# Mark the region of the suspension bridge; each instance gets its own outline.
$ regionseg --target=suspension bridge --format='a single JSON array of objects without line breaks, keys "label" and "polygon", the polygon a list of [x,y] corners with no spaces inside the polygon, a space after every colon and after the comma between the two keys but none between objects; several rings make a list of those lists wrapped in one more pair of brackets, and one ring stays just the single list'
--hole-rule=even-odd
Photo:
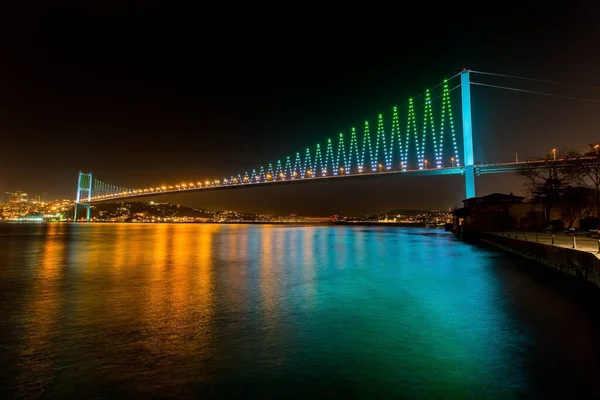
[{"label": "suspension bridge", "polygon": [[[464,175],[465,198],[471,198],[476,196],[475,175],[511,172],[523,167],[527,163],[545,162],[546,160],[476,165],[473,144],[473,135],[471,109],[471,85],[476,84],[470,80],[471,71],[465,69],[415,98],[411,98],[401,106],[394,106],[389,115],[379,114],[375,125],[366,120],[360,129],[353,127],[347,136],[341,133],[305,150],[245,172],[223,177],[142,188],[129,188],[113,185],[96,179],[91,173],[79,172],[75,210],[75,221],[80,207],[86,208],[86,220],[90,221],[90,206],[95,203],[174,193],[253,187],[265,185],[277,185],[335,179],[345,179],[385,174],[438,175]],[[455,118],[454,108],[459,109],[460,117]],[[453,109],[453,97],[460,97]],[[458,79],[457,85],[450,84]]]}]

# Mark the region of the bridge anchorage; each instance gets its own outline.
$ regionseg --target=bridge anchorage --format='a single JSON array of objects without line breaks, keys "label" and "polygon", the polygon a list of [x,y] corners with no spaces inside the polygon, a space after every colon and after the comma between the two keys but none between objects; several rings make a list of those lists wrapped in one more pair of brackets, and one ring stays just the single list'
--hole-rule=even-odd
[{"label": "bridge anchorage", "polygon": [[[294,157],[286,157],[284,161],[279,160],[248,172],[223,178],[140,189],[128,189],[105,183],[93,178],[91,173],[79,172],[74,220],[78,221],[78,209],[83,206],[86,210],[86,221],[90,221],[91,203],[129,199],[158,194],[172,194],[184,191],[216,190],[260,185],[283,184],[315,180],[373,176],[381,174],[404,173],[427,175],[464,175],[466,199],[475,197],[475,174],[505,172],[512,168],[492,166],[476,167],[474,163],[473,137],[471,115],[470,70],[464,70],[422,94],[424,102],[417,105],[412,97],[405,105],[406,129],[400,128],[399,107],[393,107],[391,120],[386,125],[382,114],[378,115],[377,127],[372,140],[370,122],[364,121],[361,147],[356,128],[352,128],[349,140],[344,141],[343,133],[339,134],[336,154],[333,139],[327,139],[323,148],[318,143],[313,153],[308,147],[303,159],[298,151]],[[462,150],[457,142],[450,92],[461,87],[460,96],[462,135]],[[460,76],[460,83],[450,89],[448,82]],[[415,111],[422,107],[423,111],[418,125]],[[431,92],[438,87],[441,93],[434,97]],[[449,150],[449,154],[444,155],[444,150]]]}]

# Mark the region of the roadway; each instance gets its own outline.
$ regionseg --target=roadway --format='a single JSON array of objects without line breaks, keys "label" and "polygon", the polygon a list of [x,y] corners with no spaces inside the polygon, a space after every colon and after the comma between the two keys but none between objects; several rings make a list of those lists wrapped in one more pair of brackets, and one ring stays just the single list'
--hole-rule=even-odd
[{"label": "roadway", "polygon": [[189,185],[177,188],[173,186],[167,186],[167,189],[157,188],[135,189],[138,193],[132,192],[128,192],[124,195],[114,195],[99,199],[94,198],[89,202],[82,200],[81,203],[95,203],[144,197],[155,195],[172,194],[187,192],[214,190],[223,190],[244,188],[251,187],[261,187],[275,185],[279,185],[294,184],[312,182],[321,182],[336,179],[362,179],[377,176],[384,176],[394,174],[409,174],[412,176],[455,175],[459,175],[464,174],[464,168],[456,167],[449,167],[445,168],[433,168],[418,170],[383,170],[383,171],[333,175],[308,177],[302,178],[293,178],[256,182],[228,183],[222,183],[216,184],[214,180],[209,186],[203,185]]},{"label": "roadway", "polygon": [[[327,181],[333,179],[352,178],[357,179],[396,174],[408,174],[412,176],[457,175],[464,175],[464,167],[444,167],[442,168],[430,168],[411,170],[385,170],[373,172],[369,172],[308,177],[302,178],[274,179],[266,181],[254,182],[249,181],[244,182],[224,183],[213,181],[207,185],[189,184],[185,186],[179,185],[156,187],[158,188],[133,189],[127,190],[125,194],[113,195],[107,195],[101,198],[93,198],[89,202],[82,199],[81,203],[96,203],[119,200],[125,200],[156,195],[181,193],[186,192],[213,190],[225,190],[230,189],[276,185],[296,184],[303,182]],[[475,175],[481,175],[514,172],[528,165],[540,165],[549,161],[547,160],[528,161],[474,165]],[[561,164],[566,161],[561,159],[556,161]]]}]

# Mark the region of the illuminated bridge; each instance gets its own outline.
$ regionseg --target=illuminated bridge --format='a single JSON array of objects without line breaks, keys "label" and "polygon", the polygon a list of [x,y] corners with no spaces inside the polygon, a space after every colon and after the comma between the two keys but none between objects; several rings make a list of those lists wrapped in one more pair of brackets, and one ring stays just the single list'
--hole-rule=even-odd
[{"label": "illuminated bridge", "polygon": [[[79,172],[75,212],[76,221],[78,207],[86,208],[88,222],[90,218],[90,204],[106,201],[124,200],[151,195],[169,194],[194,191],[218,190],[263,185],[277,185],[333,179],[344,179],[385,174],[464,175],[466,199],[475,196],[475,175],[515,171],[526,163],[519,162],[479,165],[474,165],[473,136],[471,118],[471,85],[479,84],[470,81],[470,76],[474,71],[464,70],[402,105],[393,107],[388,114],[379,114],[374,122],[365,121],[359,128],[354,127],[347,133],[340,133],[319,143],[313,148],[307,148],[294,154],[245,172],[198,181],[181,182],[153,187],[135,188],[120,187],[103,182],[93,177],[91,173]],[[460,118],[455,117],[460,112]]]}]

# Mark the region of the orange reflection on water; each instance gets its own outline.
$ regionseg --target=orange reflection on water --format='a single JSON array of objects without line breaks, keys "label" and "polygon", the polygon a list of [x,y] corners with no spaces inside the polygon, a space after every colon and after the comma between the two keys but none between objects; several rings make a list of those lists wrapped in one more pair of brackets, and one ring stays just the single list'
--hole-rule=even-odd
[{"label": "orange reflection on water", "polygon": [[[218,226],[199,224],[181,225],[165,224],[155,226],[152,238],[147,241],[153,244],[151,262],[147,265],[150,282],[140,325],[145,333],[144,347],[152,356],[161,359],[178,353],[182,357],[196,358],[200,360],[211,355],[213,331],[212,327],[215,303],[212,251],[213,234],[218,230]],[[141,245],[148,247],[147,243]]]},{"label": "orange reflection on water", "polygon": [[[277,327],[276,321],[281,320],[282,307],[279,305],[282,286],[283,266],[283,253],[282,248],[284,231],[279,227],[275,226],[265,226],[261,231],[261,237],[260,278],[259,278],[264,312],[265,326],[272,328]],[[275,330],[268,329],[268,333],[267,340],[276,340],[276,338],[270,336],[274,334]]]},{"label": "orange reflection on water", "polygon": [[150,261],[151,267],[149,273],[153,281],[160,280],[164,278],[165,269],[170,260],[172,254],[169,250],[170,242],[172,239],[170,232],[172,230],[173,226],[169,224],[157,224],[155,228],[151,243],[152,243],[152,247],[145,249],[152,254]]},{"label": "orange reflection on water", "polygon": [[241,312],[253,305],[247,301],[248,289],[248,276],[249,272],[248,265],[251,263],[248,242],[253,228],[247,225],[241,225],[235,224],[224,227],[224,235],[220,236],[221,241],[217,246],[221,249],[216,249],[219,259],[221,263],[226,262],[228,267],[221,270],[219,274],[220,277],[219,284],[229,288],[226,292],[221,293],[223,304],[227,305],[227,308],[233,312]]},{"label": "orange reflection on water", "polygon": [[235,224],[228,227],[228,232],[230,233],[227,238],[227,241],[225,242],[222,250],[224,258],[229,259],[236,260],[239,256],[239,251],[238,244],[240,225]]},{"label": "orange reflection on water", "polygon": [[24,327],[24,342],[21,349],[19,364],[20,370],[18,375],[19,387],[29,391],[41,390],[51,379],[55,360],[43,355],[48,354],[56,354],[51,349],[53,338],[59,333],[57,329],[61,312],[60,307],[60,283],[63,273],[66,256],[65,242],[59,234],[65,229],[62,225],[50,224],[47,232],[48,236],[42,249],[38,264],[30,267],[38,269],[31,295],[23,313]]},{"label": "orange reflection on water", "polygon": [[[210,326],[215,313],[216,299],[215,290],[214,273],[213,246],[214,236],[220,229],[219,225],[209,224],[200,226],[199,232],[196,232],[197,242],[194,247],[195,253],[193,268],[195,268],[194,278],[194,289],[192,290],[196,295],[196,307],[201,319],[203,323],[202,329],[204,329],[203,334],[207,334],[211,330]],[[207,343],[211,337],[206,335]]]},{"label": "orange reflection on water", "polygon": [[[145,310],[147,324],[158,331],[163,331],[174,324],[180,324],[179,314],[185,305],[185,298],[183,293],[186,289],[184,282],[186,264],[189,254],[190,231],[183,225],[177,226],[170,224],[162,224],[153,231],[153,236],[149,242],[154,243],[154,249],[148,249],[147,244],[140,244],[149,251],[153,251],[153,256],[147,266],[151,281],[147,293],[148,300]],[[137,251],[144,251],[143,248]]]},{"label": "orange reflection on water", "polygon": [[175,327],[180,327],[185,324],[185,320],[188,316],[184,310],[192,304],[190,298],[193,294],[188,290],[193,281],[194,274],[189,270],[196,267],[190,261],[197,236],[196,225],[186,225],[177,226],[176,233],[171,229],[169,238],[170,248],[170,262],[166,267],[165,297],[163,300],[163,308],[164,312],[169,312],[172,317],[171,323]]},{"label": "orange reflection on water", "polygon": [[273,243],[273,226],[265,226],[260,239],[261,240],[260,263],[260,288],[266,310],[267,318],[274,309],[275,302],[274,297],[273,262],[273,253],[272,249]]},{"label": "orange reflection on water", "polygon": [[131,251],[127,248],[130,241],[127,240],[128,232],[128,225],[124,224],[114,224],[115,236],[115,244],[112,253],[113,255],[112,270],[115,274],[119,274],[123,272],[125,265],[129,264],[129,259]]}]

